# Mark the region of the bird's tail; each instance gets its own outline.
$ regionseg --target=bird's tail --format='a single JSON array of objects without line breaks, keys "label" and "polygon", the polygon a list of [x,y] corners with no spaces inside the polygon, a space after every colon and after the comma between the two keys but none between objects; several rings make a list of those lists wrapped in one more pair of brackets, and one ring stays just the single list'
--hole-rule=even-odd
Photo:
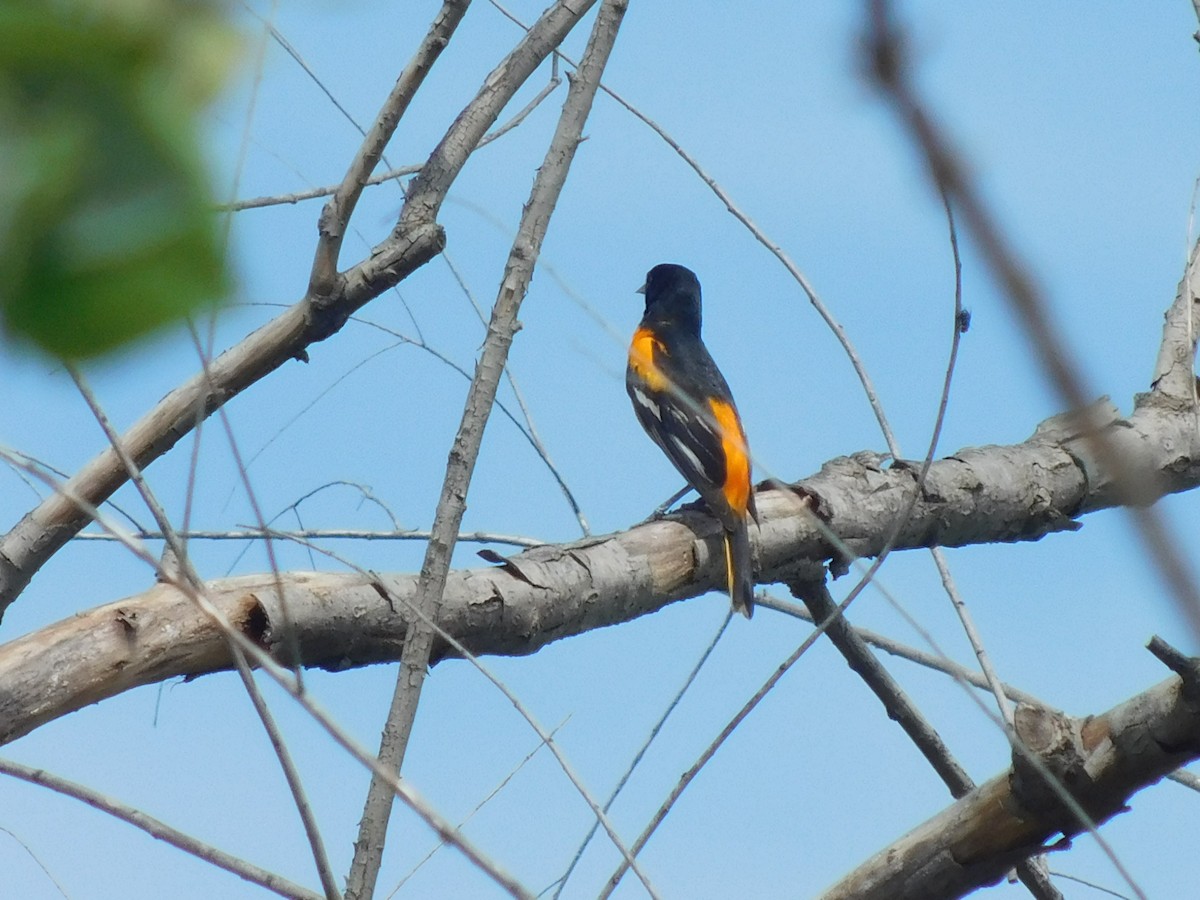
[{"label": "bird's tail", "polygon": [[743,517],[732,531],[725,531],[724,537],[727,577],[727,588],[734,610],[742,613],[749,619],[752,615],[754,582],[753,578],[751,548],[749,537],[747,517]]}]

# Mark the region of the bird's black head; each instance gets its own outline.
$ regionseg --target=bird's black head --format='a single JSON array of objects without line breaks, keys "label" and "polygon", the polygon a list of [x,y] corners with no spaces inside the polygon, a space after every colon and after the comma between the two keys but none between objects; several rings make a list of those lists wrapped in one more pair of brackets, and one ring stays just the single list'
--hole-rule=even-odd
[{"label": "bird's black head", "polygon": [[657,324],[678,326],[699,336],[701,325],[701,288],[695,273],[681,265],[665,263],[656,266],[648,272],[645,283],[638,291],[645,295],[645,318]]}]

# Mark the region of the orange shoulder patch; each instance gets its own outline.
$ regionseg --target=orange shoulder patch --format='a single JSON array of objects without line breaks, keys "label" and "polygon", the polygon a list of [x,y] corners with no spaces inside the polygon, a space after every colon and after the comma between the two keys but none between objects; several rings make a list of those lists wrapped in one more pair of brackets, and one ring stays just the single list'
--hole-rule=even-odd
[{"label": "orange shoulder patch", "polygon": [[650,329],[639,327],[633,337],[629,352],[629,364],[637,376],[653,391],[660,392],[668,389],[668,379],[655,363],[655,353],[667,354],[664,345]]}]

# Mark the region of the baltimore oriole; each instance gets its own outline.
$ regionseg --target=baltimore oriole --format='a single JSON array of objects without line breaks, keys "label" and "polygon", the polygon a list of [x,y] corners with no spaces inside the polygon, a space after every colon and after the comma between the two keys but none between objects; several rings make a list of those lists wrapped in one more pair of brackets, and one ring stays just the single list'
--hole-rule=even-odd
[{"label": "baltimore oriole", "polygon": [[750,617],[753,609],[753,581],[748,525],[749,516],[757,518],[750,478],[751,465],[745,433],[729,387],[701,339],[701,287],[694,272],[678,264],[661,264],[651,269],[640,292],[645,294],[645,312],[630,345],[625,384],[639,422],[723,526],[727,588],[734,609]]}]

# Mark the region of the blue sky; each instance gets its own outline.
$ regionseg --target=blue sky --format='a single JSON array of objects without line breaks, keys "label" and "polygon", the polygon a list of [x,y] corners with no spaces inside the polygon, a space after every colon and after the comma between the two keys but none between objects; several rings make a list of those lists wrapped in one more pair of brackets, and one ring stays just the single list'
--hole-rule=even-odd
[{"label": "blue sky", "polygon": [[[1200,68],[1190,4],[951,4],[906,2],[920,87],[959,145],[990,205],[1028,263],[1092,388],[1126,410],[1148,382],[1166,310],[1183,269],[1200,139],[1195,110]],[[871,373],[906,456],[921,456],[928,442],[950,342],[954,281],[943,213],[911,145],[860,72],[861,7],[840,2],[681,5],[632,2],[604,81],[665,128],[795,260],[847,330]],[[677,488],[677,475],[636,425],[623,389],[624,342],[639,318],[644,271],[663,260],[691,266],[704,284],[706,339],[736,394],[761,475],[800,479],[836,455],[885,446],[849,363],[796,284],[667,145],[613,102],[599,98],[551,227],[509,360],[541,436],[598,534],[630,527]],[[949,802],[948,793],[840,657],[821,642],[743,725],[692,786],[644,853],[645,866],[666,897],[809,896]],[[340,480],[367,484],[406,527],[429,524],[467,381],[429,354],[355,321],[228,405],[260,504],[272,515],[319,486]],[[47,726],[5,750],[14,757],[87,783],[298,881],[317,884],[277,766],[235,676],[136,690]],[[1190,649],[1188,635],[1120,511],[1088,516],[1081,531],[1029,543],[950,550],[952,568],[1004,679],[1073,714],[1098,713],[1167,677],[1143,645],[1154,632]],[[606,794],[722,621],[728,599],[713,593],[627,625],[556,643],[532,658],[487,661],[548,728],[596,793]],[[360,137],[300,67],[272,43],[255,78],[256,18],[235,11],[248,53],[206,129],[219,194],[228,196],[243,145],[238,197],[283,193],[338,181]],[[35,852],[74,897],[257,897],[263,894],[73,802],[0,780],[0,823]],[[507,701],[465,662],[437,666],[424,696],[405,774],[452,820],[466,815],[538,742]],[[964,299],[974,318],[963,345],[939,452],[1022,440],[1061,406],[969,239],[964,242]],[[613,812],[623,835],[634,836],[683,770],[809,629],[765,609],[730,629]],[[439,4],[281,3],[274,21],[324,84],[362,125],[368,124]],[[476,155],[442,209],[450,258],[482,305],[493,301],[514,227],[566,93],[561,89],[518,128]],[[589,824],[588,811],[543,748],[473,820],[466,833],[537,892],[561,873]],[[320,202],[238,213],[230,237],[240,287],[216,329],[223,347],[304,294]],[[569,540],[580,532],[554,481],[511,422],[493,417],[475,476],[463,527]],[[0,354],[0,381],[15,386],[0,414],[0,440],[71,471],[98,451],[104,439],[62,371],[11,347]],[[1200,825],[1200,800],[1166,782],[1142,793],[1103,832],[1149,897],[1184,896],[1196,882],[1190,839]],[[475,4],[387,151],[391,164],[419,162],[519,32],[483,2]],[[114,546],[88,543],[64,549],[5,617],[3,639],[146,588],[153,575]],[[441,259],[363,310],[360,318],[422,340],[469,370],[483,335],[478,319]],[[285,698],[276,698],[339,873],[347,868],[367,778]],[[1008,764],[1004,737],[948,679],[897,661],[888,663],[977,781]],[[184,335],[174,332],[88,370],[114,421],[126,425],[197,367]],[[889,591],[961,662],[971,658],[927,554],[896,554],[880,574]],[[394,678],[393,666],[311,677],[312,691],[363,744],[375,746]],[[219,427],[205,427],[195,524],[224,529],[253,521]],[[494,897],[495,889],[452,852],[441,850],[397,896]],[[333,487],[301,507],[307,527],[387,528],[389,519],[352,489]],[[401,199],[390,184],[365,195],[341,258],[346,267],[388,231]],[[389,891],[435,843],[427,829],[402,810],[396,817],[379,895]],[[22,848],[0,833],[0,895],[35,898],[59,896]],[[217,543],[193,548],[205,577],[265,569],[264,553]],[[1113,868],[1085,837],[1051,867],[1122,891]],[[420,545],[337,544],[361,566],[416,571]],[[148,472],[175,517],[182,513],[188,442]],[[610,844],[594,842],[566,894],[592,897],[617,861]],[[921,644],[877,592],[853,606],[852,621]],[[31,506],[31,491],[11,474],[0,478],[6,528]],[[1186,495],[1161,502],[1179,536],[1195,533],[1195,499]],[[532,78],[506,116],[532,98],[549,76],[548,67]],[[284,568],[313,567],[306,551],[283,549]],[[531,21],[540,4],[513,2],[513,12]],[[578,58],[587,35],[581,27],[565,48]],[[457,565],[478,565],[472,545],[458,550]],[[1067,882],[1067,897],[1100,896]],[[643,895],[628,877],[619,896]],[[987,896],[1026,896],[1002,885]]]}]

